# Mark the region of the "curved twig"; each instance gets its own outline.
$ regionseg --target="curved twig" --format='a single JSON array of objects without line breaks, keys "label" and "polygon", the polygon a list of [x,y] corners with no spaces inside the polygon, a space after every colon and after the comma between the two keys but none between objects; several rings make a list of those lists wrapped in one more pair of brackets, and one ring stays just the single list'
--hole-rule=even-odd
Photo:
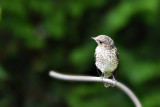
[{"label": "curved twig", "polygon": [[63,80],[76,81],[92,82],[104,82],[114,85],[119,88],[128,95],[131,100],[132,100],[136,107],[142,107],[141,103],[140,102],[133,92],[126,86],[119,82],[116,82],[110,79],[103,79],[103,81],[101,77],[86,76],[80,76],[72,75],[68,75],[57,73],[53,71],[50,71],[49,75],[52,77]]}]

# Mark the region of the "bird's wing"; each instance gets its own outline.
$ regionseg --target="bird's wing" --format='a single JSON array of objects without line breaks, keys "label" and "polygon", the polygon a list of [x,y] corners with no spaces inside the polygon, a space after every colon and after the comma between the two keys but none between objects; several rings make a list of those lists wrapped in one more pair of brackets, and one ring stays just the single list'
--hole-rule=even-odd
[{"label": "bird's wing", "polygon": [[[97,71],[99,75],[100,76],[101,76],[98,68],[96,66]],[[95,62],[96,64],[96,53],[94,54]]]},{"label": "bird's wing", "polygon": [[[115,69],[113,73],[114,77],[115,77],[117,73],[119,68],[119,63],[116,69]],[[119,53],[117,52],[117,48],[116,51],[117,62],[119,62]]]},{"label": "bird's wing", "polygon": [[117,61],[119,61],[119,52],[118,54],[117,50],[116,48],[116,53]]},{"label": "bird's wing", "polygon": [[95,51],[94,57],[95,63],[96,61],[96,53]]}]

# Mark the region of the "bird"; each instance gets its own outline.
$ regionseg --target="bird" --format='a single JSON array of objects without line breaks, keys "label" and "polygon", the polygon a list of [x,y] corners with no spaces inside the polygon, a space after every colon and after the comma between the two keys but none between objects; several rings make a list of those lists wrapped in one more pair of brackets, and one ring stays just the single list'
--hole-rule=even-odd
[{"label": "bird", "polygon": [[[115,76],[118,70],[119,60],[119,54],[116,47],[115,48],[114,42],[109,36],[105,35],[99,35],[96,37],[92,37],[93,41],[94,39],[98,45],[95,50],[95,64],[99,71],[100,70],[102,73],[102,79],[105,78],[111,79],[115,81],[116,83]],[[104,86],[107,87],[111,86],[110,84],[106,83],[105,82]]]}]

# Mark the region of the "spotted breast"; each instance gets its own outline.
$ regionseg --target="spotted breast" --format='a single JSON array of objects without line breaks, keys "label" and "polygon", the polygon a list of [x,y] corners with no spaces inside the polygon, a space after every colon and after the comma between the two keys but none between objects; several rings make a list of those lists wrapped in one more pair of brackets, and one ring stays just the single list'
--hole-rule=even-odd
[{"label": "spotted breast", "polygon": [[117,58],[118,60],[116,53],[117,53],[117,49],[116,48],[110,49],[112,50],[108,49],[105,49],[105,47],[99,47],[99,45],[96,49],[95,54],[96,62],[95,64],[99,70],[103,73],[105,74],[103,75],[107,78],[109,78],[117,67],[118,66],[118,62]]}]

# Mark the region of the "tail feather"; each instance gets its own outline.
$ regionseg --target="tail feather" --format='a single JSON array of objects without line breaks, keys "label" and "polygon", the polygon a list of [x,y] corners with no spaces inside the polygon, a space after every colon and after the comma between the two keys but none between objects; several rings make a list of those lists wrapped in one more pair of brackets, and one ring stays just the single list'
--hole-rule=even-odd
[{"label": "tail feather", "polygon": [[[104,73],[104,77],[107,78],[111,79],[112,73]],[[104,83],[104,86],[107,88],[112,85],[108,83]]]},{"label": "tail feather", "polygon": [[108,83],[104,83],[104,87],[108,88],[108,87],[112,85]]}]

